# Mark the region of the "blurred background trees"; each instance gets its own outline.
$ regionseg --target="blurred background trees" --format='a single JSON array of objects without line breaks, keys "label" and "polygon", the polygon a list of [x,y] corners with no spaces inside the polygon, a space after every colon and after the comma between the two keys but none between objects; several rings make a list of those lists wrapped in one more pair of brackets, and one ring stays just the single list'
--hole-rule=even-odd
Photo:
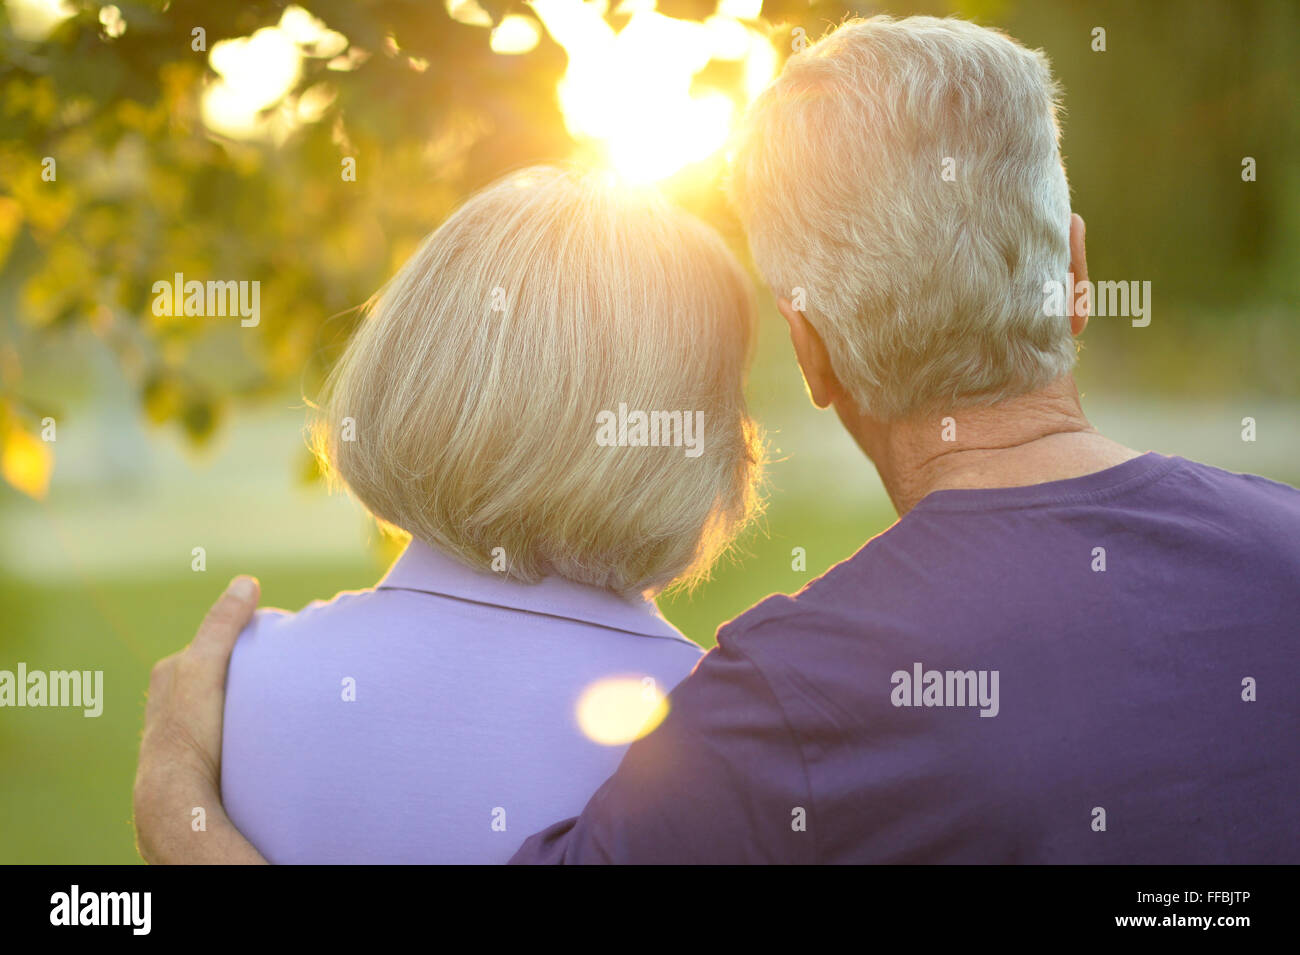
[{"label": "blurred background trees", "polygon": [[[463,195],[514,166],[591,151],[593,141],[562,108],[556,89],[569,66],[582,19],[579,0],[312,0],[301,6],[272,2],[75,3],[57,0],[9,0],[0,11],[0,398],[7,435],[65,411],[80,379],[61,359],[46,367],[36,357],[52,340],[88,333],[111,350],[150,421],[175,423],[196,442],[211,436],[230,401],[255,400],[290,383],[310,393],[366,299]],[[1046,48],[1067,91],[1065,151],[1078,207],[1089,220],[1093,273],[1100,278],[1152,280],[1156,315],[1149,335],[1099,328],[1090,338],[1115,378],[1129,388],[1169,393],[1245,388],[1293,398],[1300,192],[1296,114],[1299,6],[1286,0],[1210,1],[1175,5],[986,2],[890,3],[889,13],[958,13],[1004,27],[1029,45]],[[708,59],[686,75],[692,97],[722,93],[739,109],[788,52],[848,14],[875,12],[873,4],[793,0],[617,0],[584,8],[616,33],[645,12],[719,28]],[[261,280],[263,320],[255,335],[210,322],[152,316],[150,286],[178,272],[202,278]],[[716,152],[665,177],[665,186],[735,236],[715,189],[721,163]],[[643,55],[664,69],[693,55],[669,32]],[[618,79],[601,79],[598,65],[573,80],[618,101]],[[655,133],[659,140],[699,138],[688,119]],[[1257,161],[1256,182],[1240,178],[1246,156]],[[355,159],[355,183],[342,178],[343,158]],[[1105,29],[1105,51],[1096,50],[1096,27]],[[1169,348],[1173,334],[1196,347]],[[644,109],[628,92],[627,112]]]},{"label": "blurred background trees", "polygon": [[[111,348],[151,421],[176,423],[196,442],[210,436],[231,399],[256,399],[291,381],[310,389],[367,298],[465,193],[524,163],[570,157],[580,144],[568,134],[555,92],[568,58],[526,5],[499,1],[321,0],[306,9],[284,3],[123,3],[113,6],[26,0],[0,6],[0,297],[6,346],[3,385],[8,416],[27,425],[66,406],[67,367],[55,367],[57,381],[30,380],[26,351],[41,339],[87,331]],[[151,285],[178,272],[197,278],[261,280],[263,321],[254,336],[195,320],[151,315]],[[673,0],[662,13],[701,21],[714,13],[712,4]],[[627,26],[629,13],[607,13],[611,30]],[[667,47],[649,54],[670,63],[681,52]],[[721,59],[712,66],[725,83],[733,79]],[[557,23],[575,5],[555,2]],[[750,19],[753,37],[770,28]],[[708,175],[689,179],[708,188]]]}]

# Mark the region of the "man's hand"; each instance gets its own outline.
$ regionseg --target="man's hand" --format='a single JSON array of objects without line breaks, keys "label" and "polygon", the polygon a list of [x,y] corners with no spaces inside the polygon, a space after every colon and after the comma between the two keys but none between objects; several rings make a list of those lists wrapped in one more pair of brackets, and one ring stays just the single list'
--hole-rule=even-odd
[{"label": "man's hand", "polygon": [[142,740],[133,797],[138,850],[145,861],[155,864],[216,863],[254,864],[266,862],[229,821],[220,800],[220,765],[225,681],[229,660],[236,640],[257,607],[260,586],[252,577],[237,577],[206,616],[190,646],[157,662],[151,674]]}]

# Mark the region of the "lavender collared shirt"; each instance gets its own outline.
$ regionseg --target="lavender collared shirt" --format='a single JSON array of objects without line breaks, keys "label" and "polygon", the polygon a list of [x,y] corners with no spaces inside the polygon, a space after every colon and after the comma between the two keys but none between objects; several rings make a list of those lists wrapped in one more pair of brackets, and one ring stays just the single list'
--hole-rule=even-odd
[{"label": "lavender collared shirt", "polygon": [[591,687],[622,679],[618,685],[670,691],[697,664],[702,652],[661,617],[653,604],[554,577],[529,585],[470,569],[415,540],[376,587],[317,602],[297,613],[261,610],[236,644],[228,676],[222,760],[222,791],[227,812],[240,831],[273,863],[505,863],[528,834],[580,810],[597,786],[615,769],[627,746],[595,743],[578,719],[579,702]]}]

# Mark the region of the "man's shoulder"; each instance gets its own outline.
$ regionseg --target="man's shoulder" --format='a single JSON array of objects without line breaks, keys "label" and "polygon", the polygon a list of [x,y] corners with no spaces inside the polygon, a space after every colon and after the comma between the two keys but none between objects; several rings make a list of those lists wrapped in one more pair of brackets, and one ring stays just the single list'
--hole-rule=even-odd
[{"label": "man's shoulder", "polygon": [[911,523],[905,517],[869,540],[851,556],[839,562],[795,592],[770,595],[719,628],[718,645],[740,653],[761,653],[772,644],[786,644],[791,637],[811,637],[850,628],[860,631],[866,613],[879,603],[872,596],[895,593],[907,572],[907,555],[913,548]]},{"label": "man's shoulder", "polygon": [[1175,458],[1177,465],[1173,472],[1174,476],[1188,483],[1211,486],[1221,492],[1275,504],[1289,510],[1300,511],[1300,490],[1289,484],[1249,472],[1239,472],[1216,466],[1183,458]]},{"label": "man's shoulder", "polygon": [[1231,471],[1217,466],[1175,457],[1175,466],[1140,504],[1147,513],[1160,512],[1196,528],[1199,536],[1254,551],[1261,556],[1270,551],[1294,556],[1300,553],[1300,490],[1288,484],[1251,473]]}]

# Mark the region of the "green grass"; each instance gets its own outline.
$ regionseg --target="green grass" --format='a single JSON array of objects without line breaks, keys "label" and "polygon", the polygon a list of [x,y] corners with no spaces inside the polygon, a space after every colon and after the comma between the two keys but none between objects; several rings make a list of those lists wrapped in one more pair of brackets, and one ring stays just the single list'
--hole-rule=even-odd
[{"label": "green grass", "polygon": [[[131,826],[131,788],[148,677],[153,662],[187,642],[205,611],[228,578],[211,571],[177,576],[19,585],[6,581],[0,588],[4,668],[12,669],[20,659],[30,669],[103,669],[105,706],[99,718],[86,718],[80,709],[4,709],[0,718],[0,805],[3,817],[0,863],[123,863],[137,861]],[[372,571],[363,553],[354,567],[309,567],[261,571],[268,593],[275,601],[295,606],[363,581]]]}]

